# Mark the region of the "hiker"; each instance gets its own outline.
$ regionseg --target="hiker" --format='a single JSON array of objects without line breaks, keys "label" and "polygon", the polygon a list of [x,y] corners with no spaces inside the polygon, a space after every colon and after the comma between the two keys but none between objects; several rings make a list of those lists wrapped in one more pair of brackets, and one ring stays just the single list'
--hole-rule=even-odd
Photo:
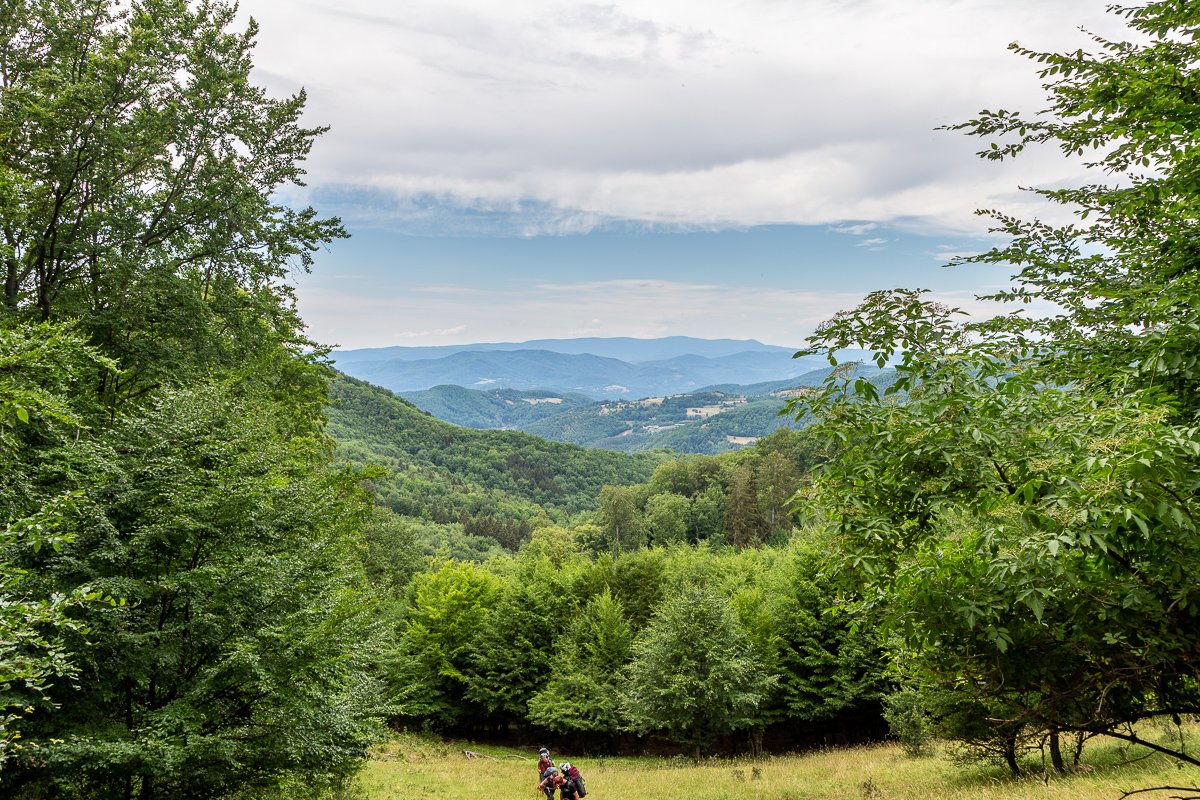
[{"label": "hiker", "polygon": [[550,756],[550,751],[544,747],[539,750],[539,760],[537,766],[538,776],[541,777],[547,768],[554,766],[554,762]]},{"label": "hiker", "polygon": [[541,776],[542,780],[537,786],[537,790],[544,793],[549,800],[554,800],[555,791],[564,783],[564,779],[557,768],[553,766],[548,766]]},{"label": "hiker", "polygon": [[560,800],[578,800],[586,796],[587,792],[582,776],[578,768],[565,760],[560,766],[563,782],[560,789]]}]

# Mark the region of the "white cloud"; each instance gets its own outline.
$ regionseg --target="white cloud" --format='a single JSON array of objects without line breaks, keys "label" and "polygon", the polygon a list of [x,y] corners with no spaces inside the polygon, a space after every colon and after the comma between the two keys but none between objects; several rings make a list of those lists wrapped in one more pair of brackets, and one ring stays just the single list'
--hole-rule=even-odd
[{"label": "white cloud", "polygon": [[453,226],[455,213],[504,208],[513,233],[572,232],[612,218],[715,227],[778,223],[837,224],[852,220],[859,236],[871,222],[918,218],[931,227],[978,231],[983,224],[970,213],[978,206],[1012,207],[1028,201],[1012,187],[1070,179],[1079,171],[1050,153],[1032,153],[1003,168],[974,158],[978,143],[933,127],[966,119],[982,107],[1041,107],[1036,66],[1005,51],[1010,40],[1045,49],[1087,46],[1076,26],[1111,29],[1096,0],[1003,3],[996,0],[860,0],[856,2],[672,0],[586,4],[556,0],[375,3],[371,0],[242,0],[242,11],[261,20],[258,78],[276,93],[309,87],[309,120],[334,127],[318,144],[309,163],[310,183],[377,189],[376,222],[387,225],[388,204],[411,214],[413,198],[434,198],[445,211],[437,224]]},{"label": "white cloud", "polygon": [[833,232],[854,235],[861,235],[874,230],[879,227],[877,223],[864,223],[860,224],[855,224],[830,227]]}]

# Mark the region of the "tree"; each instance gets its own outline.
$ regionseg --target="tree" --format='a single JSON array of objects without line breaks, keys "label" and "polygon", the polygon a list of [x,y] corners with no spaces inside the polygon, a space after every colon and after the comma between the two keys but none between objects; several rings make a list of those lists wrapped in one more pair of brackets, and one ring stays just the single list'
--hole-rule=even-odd
[{"label": "tree", "polygon": [[875,629],[839,603],[838,586],[826,573],[825,563],[832,544],[820,535],[795,541],[768,577],[766,597],[776,644],[774,659],[779,677],[779,691],[787,718],[829,725],[845,715],[868,716],[876,710],[885,686],[883,674],[886,660]]},{"label": "tree", "polygon": [[769,525],[760,508],[758,486],[752,463],[746,461],[737,468],[731,483],[726,510],[726,524],[731,536],[731,542],[738,548],[756,546],[762,543]]},{"label": "tree", "polygon": [[[781,657],[782,642],[779,633],[779,626],[767,594],[759,582],[754,584],[734,592],[730,599],[730,606],[737,620],[739,628],[744,632],[754,660],[763,674],[770,676],[772,681],[759,705],[755,721],[751,729],[751,752],[755,757],[762,753],[762,740],[767,726],[783,719],[786,714],[780,701]],[[757,576],[765,571],[765,565],[754,559],[760,551],[744,551],[738,555],[746,571]]]},{"label": "tree", "polygon": [[739,627],[726,599],[708,589],[692,586],[663,602],[649,626],[635,640],[622,709],[632,729],[642,733],[663,732],[673,740],[691,746],[696,757],[719,736],[756,725],[759,707],[773,681],[756,662],[745,634]]},{"label": "tree", "polygon": [[1152,2],[1140,7],[1113,7],[1135,34],[1133,41],[1111,41],[1092,35],[1097,52],[1041,53],[1012,44],[1009,49],[1040,63],[1051,103],[1036,117],[1005,110],[982,112],[978,118],[952,127],[995,140],[980,155],[997,161],[1016,156],[1030,146],[1049,143],[1069,155],[1085,156],[1088,167],[1116,183],[1093,182],[1079,187],[1035,190],[1040,196],[1071,211],[1079,222],[1062,226],[985,211],[1010,243],[964,261],[1017,267],[1016,288],[995,295],[995,299],[1019,303],[1039,298],[1062,307],[1063,313],[1048,317],[1006,316],[978,327],[988,334],[1012,337],[1021,342],[1049,341],[1057,346],[1031,348],[1027,357],[1035,359],[1047,378],[1064,384],[1073,381],[1111,393],[1123,393],[1134,387],[1153,388],[1183,421],[1196,420],[1200,405],[1195,388],[1200,382],[1200,312],[1195,301],[1200,289],[1200,252],[1194,223],[1200,198],[1193,181],[1200,158],[1189,145],[1198,130],[1195,65],[1200,46],[1193,34],[1198,13],[1184,3]]},{"label": "tree", "polygon": [[651,494],[646,503],[645,521],[650,534],[652,545],[666,545],[686,541],[690,503],[687,497],[673,493]]},{"label": "tree", "polygon": [[545,552],[553,547],[555,534],[566,533],[560,529],[541,529],[542,536],[519,554],[513,572],[506,576],[498,598],[486,614],[473,642],[469,668],[466,672],[467,698],[498,720],[508,722],[524,720],[533,695],[544,688],[549,678],[561,630],[574,615],[576,601],[572,589],[571,564],[553,560]]},{"label": "tree", "polygon": [[643,521],[633,491],[626,487],[605,485],[600,492],[599,518],[616,553],[637,549],[643,544],[644,530]]},{"label": "tree", "polygon": [[720,486],[712,485],[701,492],[692,500],[690,535],[694,540],[721,543],[725,541],[726,510],[727,504],[725,493]]},{"label": "tree", "polygon": [[893,340],[906,343],[895,386],[904,401],[851,389],[852,377],[833,378],[805,400],[838,456],[821,470],[808,497],[812,510],[830,518],[867,606],[879,612],[902,644],[898,662],[928,686],[957,692],[956,714],[969,707],[1004,723],[990,727],[1011,742],[1014,730],[1074,731],[1138,738],[1117,729],[1124,724],[1193,707],[1195,592],[1179,565],[1198,563],[1194,478],[1200,446],[1195,431],[1167,423],[1168,412],[1141,391],[1118,397],[1097,396],[1077,386],[1045,386],[1036,368],[1018,356],[1001,358],[997,339],[977,341],[943,309],[925,302],[914,292],[874,294],[861,308],[841,315],[823,329],[830,342],[864,341],[888,358]]},{"label": "tree", "polygon": [[1079,187],[1037,190],[1042,197],[1075,213],[1076,222],[1060,225],[987,212],[1010,242],[966,261],[1016,267],[1015,287],[992,298],[1013,303],[1050,302],[1062,311],[1037,318],[1015,311],[978,324],[956,324],[952,313],[910,292],[879,292],[822,328],[821,348],[867,345],[880,365],[899,355],[898,383],[885,393],[839,373],[792,408],[816,413],[837,456],[810,495],[814,508],[837,525],[855,571],[867,576],[868,599],[902,634],[901,662],[925,687],[955,691],[955,707],[1002,721],[1009,754],[1017,730],[1047,733],[1055,756],[1058,731],[1117,736],[1197,764],[1189,753],[1143,741],[1128,723],[1178,715],[1200,706],[1196,668],[1200,597],[1190,576],[1200,570],[1197,415],[1200,410],[1200,270],[1196,270],[1197,152],[1190,146],[1198,128],[1196,10],[1185,3],[1153,2],[1137,8],[1113,8],[1132,28],[1131,42],[1091,37],[1097,52],[1039,53],[1013,45],[1015,52],[1040,61],[1050,104],[1037,116],[990,110],[956,128],[996,140],[981,155],[1002,160],[1042,143],[1082,157],[1102,178]]},{"label": "tree", "polygon": [[111,362],[85,346],[81,338],[70,329],[39,325],[0,329],[0,485],[0,593],[0,768],[19,745],[21,717],[37,706],[47,704],[49,688],[55,679],[75,677],[78,668],[65,649],[65,635],[81,626],[69,616],[72,605],[98,596],[85,590],[47,596],[32,589],[30,573],[21,566],[27,554],[47,550],[57,552],[73,541],[74,535],[63,519],[73,512],[82,495],[74,490],[41,498],[36,485],[38,468],[24,457],[31,439],[50,439],[65,448],[83,424],[71,389],[72,377],[79,369],[111,368]]},{"label": "tree", "polygon": [[650,479],[648,486],[651,495],[666,493],[672,493],[687,496],[692,494],[691,478],[687,462],[680,460],[671,460],[663,463],[656,468]]},{"label": "tree", "polygon": [[629,661],[633,635],[621,605],[607,588],[601,593],[591,598],[580,614],[574,617],[558,641],[551,675],[544,688],[529,700],[529,720],[557,733],[586,732],[613,734],[621,729],[620,702],[623,670]]},{"label": "tree", "polygon": [[73,538],[57,534],[63,515],[74,497],[68,495],[58,504],[49,504],[40,513],[10,522],[0,532],[0,770],[13,750],[20,749],[20,719],[45,698],[50,684],[54,679],[74,676],[77,669],[63,649],[62,636],[76,625],[67,615],[71,598],[63,596],[49,598],[25,598],[23,583],[27,573],[13,564],[12,550],[28,547],[35,552],[46,546],[58,549]]},{"label": "tree", "polygon": [[414,577],[407,589],[407,605],[396,648],[385,671],[401,718],[427,719],[443,725],[455,723],[467,712],[466,694],[474,640],[484,624],[487,611],[494,605],[501,587],[497,577],[475,565],[459,562],[445,562]]},{"label": "tree", "polygon": [[[337,222],[279,205],[276,192],[303,176],[300,166],[319,130],[300,127],[304,94],[273,101],[249,80],[255,28],[231,32],[236,9],[230,3],[174,0],[10,2],[0,19],[0,272],[4,277],[0,339],[29,332],[29,347],[0,400],[5,456],[0,465],[0,522],[26,539],[0,553],[26,608],[46,610],[45,642],[57,649],[53,671],[72,674],[73,685],[38,686],[36,675],[14,692],[43,687],[51,713],[31,715],[21,732],[31,745],[10,762],[2,778],[6,797],[190,797],[269,792],[298,777],[315,791],[352,773],[378,729],[379,689],[367,673],[376,640],[374,603],[357,568],[357,533],[369,507],[358,483],[373,474],[334,467],[321,413],[327,399],[321,351],[305,339],[286,278],[293,267],[308,268],[313,250],[342,233]],[[67,359],[57,344],[74,330],[92,347]],[[125,602],[55,605],[56,601],[95,591]],[[53,502],[72,497],[71,513],[55,513]],[[35,655],[43,643],[27,638],[22,657]],[[25,536],[27,526],[41,523],[48,535]]]},{"label": "tree", "polygon": [[758,482],[761,488],[763,504],[766,508],[766,520],[771,529],[791,528],[791,520],[788,514],[790,501],[800,485],[799,473],[795,463],[781,450],[776,449],[766,453],[762,458],[758,468],[759,477]]},{"label": "tree", "polygon": [[65,649],[80,669],[75,687],[52,686],[49,696],[60,710],[32,720],[26,735],[40,747],[17,760],[4,781],[17,798],[60,792],[83,797],[105,797],[133,791],[143,798],[208,796],[214,786],[266,789],[293,771],[322,777],[353,772],[375,734],[376,694],[363,672],[373,647],[371,608],[353,568],[351,531],[365,510],[354,474],[330,468],[323,441],[280,435],[291,423],[290,410],[231,395],[227,387],[210,386],[164,393],[145,415],[129,419],[83,447],[72,466],[84,496],[63,528],[75,538],[58,553],[28,553],[22,564],[41,597],[88,587],[127,602],[118,606],[84,605],[71,612],[82,631],[67,638]]},{"label": "tree", "polygon": [[[612,561],[612,591],[620,602],[631,625],[636,632],[644,628],[650,621],[663,598],[665,584],[669,577],[666,562],[665,551],[660,548],[650,548],[623,554]],[[598,558],[597,566],[603,564]]]},{"label": "tree", "polygon": [[256,25],[242,33],[231,30],[237,7],[221,0],[190,4],[182,0],[138,0],[130,5],[107,0],[44,0],[10,4],[0,21],[0,228],[3,232],[4,315],[45,321],[75,317],[90,341],[121,363],[122,371],[96,374],[96,385],[110,403],[137,397],[160,383],[203,377],[210,368],[252,360],[265,344],[281,343],[296,352],[307,346],[285,277],[295,265],[307,269],[318,246],[344,234],[336,220],[320,220],[311,208],[295,211],[278,203],[277,190],[302,179],[301,164],[321,130],[301,127],[305,93],[274,101],[249,80]]},{"label": "tree", "polygon": [[[1130,704],[1114,717],[1170,716],[1197,703],[1195,671],[1178,669],[1173,657],[1194,664],[1198,596],[1179,577],[1200,565],[1194,538],[1198,496],[1194,480],[1200,461],[1193,428],[1200,416],[1200,276],[1195,221],[1200,203],[1194,180],[1200,157],[1190,145],[1200,126],[1195,88],[1200,45],[1194,34],[1200,15],[1188,4],[1152,2],[1139,7],[1113,7],[1134,33],[1129,42],[1092,37],[1096,53],[1041,53],[1013,45],[1018,54],[1039,61],[1050,99],[1046,112],[1035,117],[1006,111],[986,112],[957,128],[979,136],[1000,138],[981,154],[999,160],[1046,142],[1067,154],[1087,155],[1087,166],[1115,181],[1037,192],[1046,199],[1073,211],[1077,224],[1055,225],[988,212],[1011,243],[969,260],[1017,266],[1017,288],[997,294],[997,300],[1020,301],[1035,298],[1061,306],[1063,313],[1047,318],[1004,317],[978,327],[983,336],[1013,337],[1046,380],[1086,389],[1083,412],[1100,418],[1091,453],[1060,493],[1059,504],[1089,509],[1108,549],[1076,568],[1111,582],[1112,600],[1127,606],[1118,632],[1105,613],[1106,636],[1130,643],[1108,658],[1146,670],[1141,686],[1123,683]],[[1092,722],[1092,730],[1104,730],[1105,707]],[[1090,665],[1104,651],[1098,647],[1085,650]],[[1149,625],[1159,632],[1153,645],[1146,638]],[[1109,417],[1113,405],[1124,410],[1120,420]],[[1174,563],[1165,571],[1152,566],[1168,559]],[[1156,653],[1175,651],[1161,663]]]}]

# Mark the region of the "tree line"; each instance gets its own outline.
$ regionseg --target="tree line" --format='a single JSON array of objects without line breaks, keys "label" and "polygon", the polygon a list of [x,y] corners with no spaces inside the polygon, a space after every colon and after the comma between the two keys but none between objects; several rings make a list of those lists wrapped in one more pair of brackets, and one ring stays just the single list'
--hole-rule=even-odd
[{"label": "tree line", "polygon": [[745,752],[757,752],[768,729],[803,728],[807,744],[862,739],[880,735],[880,702],[886,684],[881,673],[880,645],[872,631],[857,626],[853,615],[834,611],[836,588],[822,569],[829,551],[820,538],[796,537],[787,547],[734,549],[680,544],[645,548],[617,555],[589,556],[572,530],[554,527],[539,529],[519,553],[479,564],[444,560],[417,574],[403,592],[400,610],[402,621],[383,672],[397,699],[398,723],[486,735],[515,730],[530,735],[553,735],[582,747],[606,749],[634,746],[633,734],[654,734],[696,753],[715,744]]}]

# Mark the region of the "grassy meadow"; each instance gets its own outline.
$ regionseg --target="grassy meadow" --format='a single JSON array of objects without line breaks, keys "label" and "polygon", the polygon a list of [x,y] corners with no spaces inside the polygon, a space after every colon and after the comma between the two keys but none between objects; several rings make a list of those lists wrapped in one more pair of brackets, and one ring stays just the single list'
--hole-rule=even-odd
[{"label": "grassy meadow", "polygon": [[[1013,780],[1002,767],[957,764],[946,747],[931,757],[910,758],[897,746],[888,744],[752,759],[709,759],[697,765],[685,758],[574,758],[571,753],[555,753],[555,758],[576,761],[585,775],[590,800],[639,800],[643,798],[722,800],[759,797],[777,800],[1017,800],[1040,798],[1047,800],[1119,799],[1125,791],[1154,786],[1200,787],[1200,769],[1179,767],[1142,749],[1092,742],[1083,755],[1087,766],[1071,775],[1044,779],[1037,761],[1026,764],[1029,776]],[[359,778],[357,796],[371,800],[404,800],[457,797],[493,800],[536,800],[535,753],[463,743],[445,743],[432,738],[404,734],[380,749]],[[1181,792],[1146,793],[1136,797],[1164,799]],[[498,759],[464,757],[466,749]]]}]

